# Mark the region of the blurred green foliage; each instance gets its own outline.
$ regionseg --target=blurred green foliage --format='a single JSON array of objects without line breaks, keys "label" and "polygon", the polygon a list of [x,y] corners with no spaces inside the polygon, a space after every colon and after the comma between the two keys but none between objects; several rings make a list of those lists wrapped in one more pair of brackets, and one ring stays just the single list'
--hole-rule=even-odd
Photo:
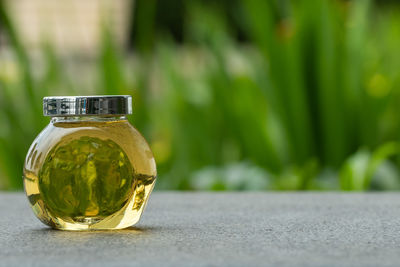
[{"label": "blurred green foliage", "polygon": [[[251,0],[233,1],[232,6],[223,1],[184,1],[181,43],[176,43],[166,29],[158,33],[155,24],[157,1],[138,1],[135,21],[134,52],[120,51],[115,45],[111,34],[104,30],[101,49],[88,71],[94,74],[96,87],[95,92],[65,69],[65,59],[59,58],[50,44],[43,45],[42,55],[43,72],[36,74],[34,65],[13,27],[4,7],[0,5],[0,22],[10,44],[14,56],[12,61],[0,63],[0,173],[3,187],[10,189],[21,189],[21,170],[26,151],[34,138],[49,121],[41,115],[41,100],[43,96],[59,94],[64,95],[83,94],[89,92],[99,94],[133,94],[135,114],[130,119],[149,141],[157,160],[159,174],[158,189],[234,190],[395,190],[400,188],[399,159],[400,122],[399,117],[400,93],[400,11],[397,3],[380,6],[369,0],[351,1],[273,1]],[[78,64],[76,73],[84,72]]]}]

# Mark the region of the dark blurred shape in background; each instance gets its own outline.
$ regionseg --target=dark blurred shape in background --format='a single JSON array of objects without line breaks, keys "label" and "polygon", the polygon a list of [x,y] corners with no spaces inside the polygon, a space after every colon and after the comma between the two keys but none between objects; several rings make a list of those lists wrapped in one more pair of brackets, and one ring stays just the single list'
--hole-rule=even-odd
[{"label": "dark blurred shape in background", "polygon": [[396,190],[400,188],[400,122],[399,118],[400,94],[400,7],[399,1],[339,0],[316,1],[210,0],[140,0],[135,2],[124,0],[53,1],[49,0],[0,0],[0,189],[22,189],[21,170],[26,151],[35,137],[48,122],[41,112],[41,99],[47,95],[129,94],[134,96],[134,115],[129,119],[148,139],[158,162],[159,178],[158,189],[203,190]]}]

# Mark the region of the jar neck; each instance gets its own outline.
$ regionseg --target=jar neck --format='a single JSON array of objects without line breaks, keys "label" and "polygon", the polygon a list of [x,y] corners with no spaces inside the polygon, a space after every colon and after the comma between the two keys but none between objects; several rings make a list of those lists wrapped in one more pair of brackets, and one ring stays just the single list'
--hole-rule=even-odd
[{"label": "jar neck", "polygon": [[127,120],[125,116],[67,116],[61,117],[63,116],[59,116],[55,117],[51,117],[51,123],[70,122],[82,122],[86,121],[91,122],[101,122],[118,121],[122,121]]}]

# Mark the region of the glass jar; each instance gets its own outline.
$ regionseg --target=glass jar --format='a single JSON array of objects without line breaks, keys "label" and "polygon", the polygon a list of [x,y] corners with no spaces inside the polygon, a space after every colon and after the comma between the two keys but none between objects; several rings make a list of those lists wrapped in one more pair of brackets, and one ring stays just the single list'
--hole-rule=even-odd
[{"label": "glass jar", "polygon": [[36,216],[44,223],[54,228],[66,230],[118,229],[128,227],[138,222],[155,182],[156,176],[156,164],[152,153],[144,138],[127,120],[125,115],[132,113],[131,96],[76,96],[72,97],[45,97],[43,101],[44,115],[52,117],[50,123],[38,136],[34,141],[29,150],[24,165],[24,185],[26,194]]}]

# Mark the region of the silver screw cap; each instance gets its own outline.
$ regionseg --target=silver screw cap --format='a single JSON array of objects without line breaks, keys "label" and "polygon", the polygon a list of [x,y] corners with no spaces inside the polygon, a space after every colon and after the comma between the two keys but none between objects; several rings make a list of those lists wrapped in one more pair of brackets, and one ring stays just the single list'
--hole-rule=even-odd
[{"label": "silver screw cap", "polygon": [[43,98],[43,112],[44,116],[84,116],[103,115],[101,116],[110,115],[123,115],[132,114],[132,97],[128,95],[95,95],[93,96],[51,96]]}]

